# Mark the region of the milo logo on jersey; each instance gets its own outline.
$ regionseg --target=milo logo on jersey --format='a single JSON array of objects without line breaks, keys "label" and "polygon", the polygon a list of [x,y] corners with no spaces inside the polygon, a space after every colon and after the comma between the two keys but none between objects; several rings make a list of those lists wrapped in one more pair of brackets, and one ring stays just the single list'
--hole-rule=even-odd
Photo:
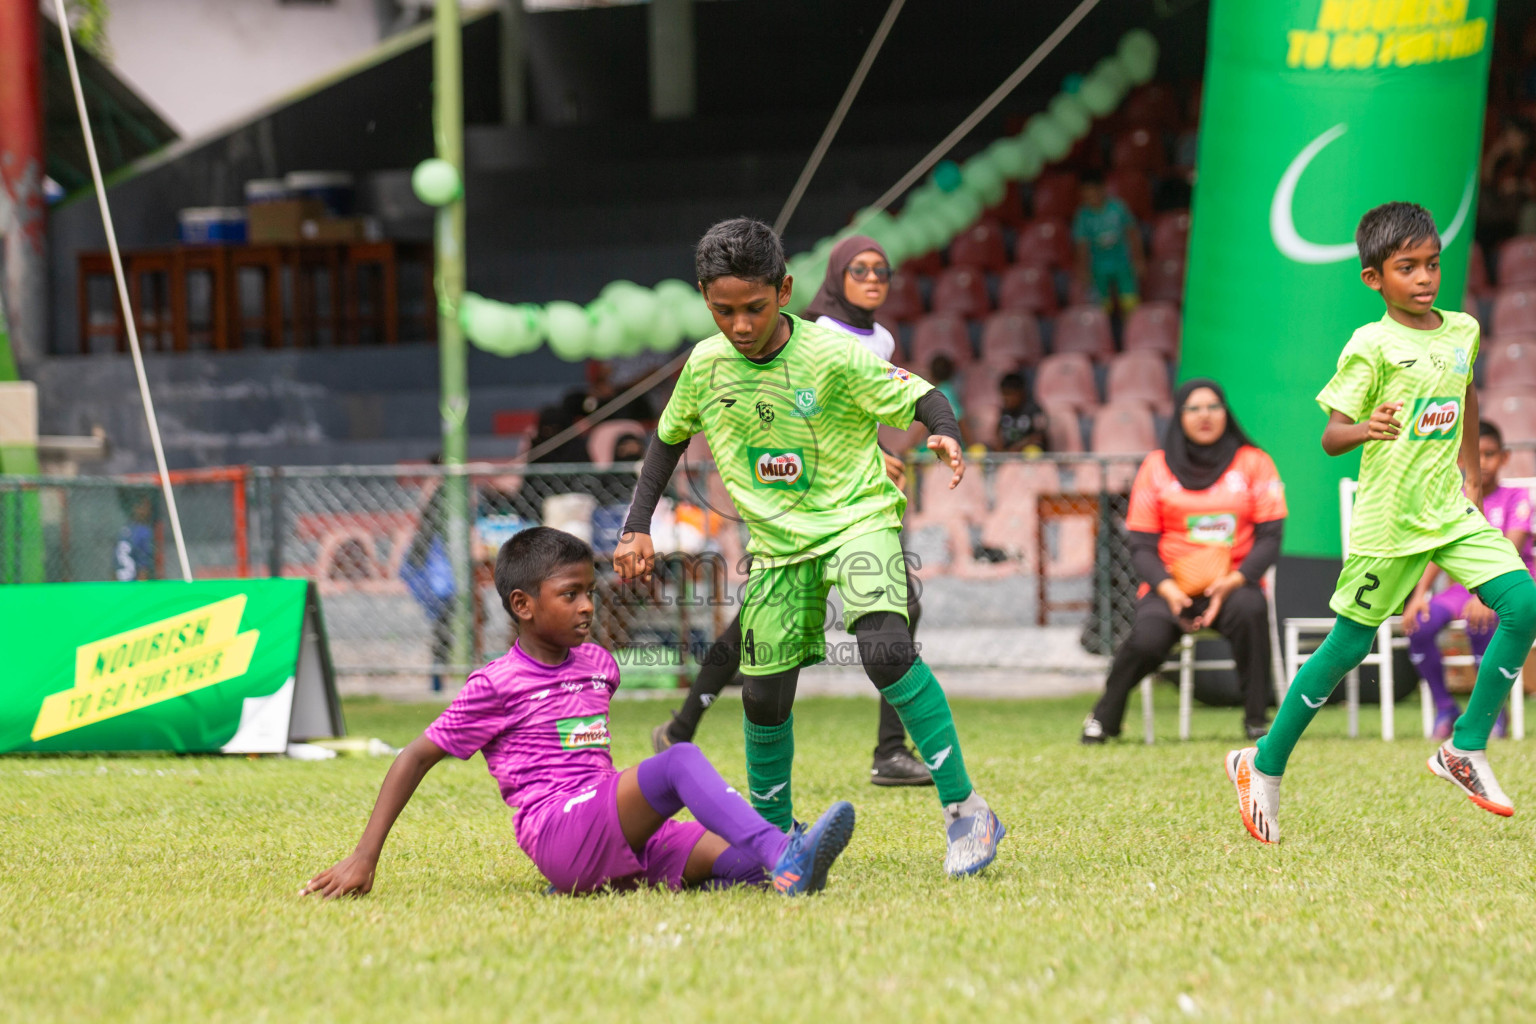
[{"label": "milo logo on jersey", "polygon": [[754,488],[803,491],[808,489],[809,481],[806,469],[803,448],[774,449],[749,447],[747,451],[749,460],[752,466]]},{"label": "milo logo on jersey", "polygon": [[1209,544],[1231,544],[1235,535],[1237,523],[1235,514],[1230,513],[1200,514],[1190,515],[1186,518],[1187,534],[1189,540],[1196,543]]},{"label": "milo logo on jersey", "polygon": [[1430,397],[1415,400],[1406,422],[1406,439],[1411,441],[1444,440],[1454,439],[1461,414],[1461,399],[1454,397]]},{"label": "milo logo on jersey", "polygon": [[563,750],[573,750],[591,748],[608,748],[610,744],[610,735],[605,714],[596,716],[561,719],[555,722]]}]

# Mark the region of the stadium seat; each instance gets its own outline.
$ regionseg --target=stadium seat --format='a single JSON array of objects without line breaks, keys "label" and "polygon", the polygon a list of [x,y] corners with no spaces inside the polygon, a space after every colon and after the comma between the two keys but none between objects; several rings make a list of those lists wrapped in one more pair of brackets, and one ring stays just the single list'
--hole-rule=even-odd
[{"label": "stadium seat", "polygon": [[1002,230],[997,221],[985,217],[956,237],[949,247],[948,259],[951,266],[963,266],[986,272],[996,272],[1004,268],[1009,262]]},{"label": "stadium seat", "polygon": [[1085,451],[1079,420],[1080,409],[1073,405],[1057,401],[1049,401],[1040,403],[1047,417],[1047,427],[1048,449],[1055,453],[1081,453]]},{"label": "stadium seat", "polygon": [[1118,168],[1108,173],[1105,178],[1105,185],[1107,193],[1120,199],[1135,217],[1140,221],[1150,221],[1154,214],[1152,186],[1146,173],[1136,168]]},{"label": "stadium seat", "polygon": [[999,310],[1030,313],[1040,315],[1051,315],[1058,309],[1058,302],[1052,272],[1048,267],[1038,265],[1016,264],[1002,274],[999,285]]},{"label": "stadium seat", "polygon": [[1051,219],[1070,223],[1075,214],[1080,201],[1079,182],[1075,175],[1062,172],[1044,174],[1035,182],[1032,199],[1032,211],[1035,219]]},{"label": "stadium seat", "polygon": [[1500,288],[1495,298],[1492,313],[1492,331],[1495,336],[1530,333],[1536,333],[1536,287]]},{"label": "stadium seat", "polygon": [[1536,390],[1536,335],[1513,335],[1490,340],[1486,352],[1486,369],[1485,378],[1490,384],[1491,389],[1505,389],[1526,388]]},{"label": "stadium seat", "polygon": [[1001,397],[998,386],[1000,380],[1004,374],[1011,371],[992,363],[980,362],[972,365],[965,371],[961,388],[961,401],[968,416],[974,411],[986,408],[1001,409]]},{"label": "stadium seat", "polygon": [[1147,128],[1154,132],[1168,132],[1177,130],[1183,122],[1180,100],[1170,83],[1154,81],[1137,88],[1127,97],[1120,111],[1122,123],[1131,128]]},{"label": "stadium seat", "polygon": [[1143,454],[1157,447],[1156,432],[1152,410],[1142,401],[1121,401],[1105,405],[1094,415],[1090,450],[1102,454]]},{"label": "stadium seat", "polygon": [[1124,352],[1111,360],[1108,371],[1107,392],[1107,403],[1111,405],[1128,401],[1143,402],[1160,415],[1172,415],[1172,394],[1169,383],[1167,364],[1160,352],[1148,350]]},{"label": "stadium seat", "polygon": [[601,422],[592,428],[587,437],[587,444],[590,460],[597,468],[607,468],[614,464],[614,449],[619,438],[629,434],[645,439],[649,433],[639,421],[624,419],[613,419]]},{"label": "stadium seat", "polygon": [[1154,260],[1173,258],[1184,259],[1187,252],[1190,217],[1188,210],[1177,210],[1163,213],[1157,217],[1153,232],[1150,257]]},{"label": "stadium seat", "polygon": [[1132,128],[1115,139],[1111,152],[1111,166],[1115,169],[1136,169],[1154,175],[1162,173],[1166,167],[1166,156],[1161,138],[1157,133],[1146,128]]},{"label": "stadium seat", "polygon": [[1149,266],[1142,299],[1154,302],[1168,302],[1181,306],[1184,289],[1185,260],[1181,258],[1153,260]]},{"label": "stadium seat", "polygon": [[992,311],[992,305],[986,286],[985,277],[982,272],[967,266],[956,266],[945,269],[935,281],[931,298],[930,307],[933,313],[956,313],[967,318],[980,318]]},{"label": "stadium seat", "polygon": [[1127,317],[1124,328],[1124,348],[1126,352],[1146,350],[1160,353],[1170,360],[1176,358],[1180,349],[1180,335],[1181,319],[1178,307],[1170,302],[1144,302]]},{"label": "stadium seat", "polygon": [[1536,285],[1536,236],[1518,236],[1505,241],[1499,248],[1497,265],[1498,281],[1501,288]]},{"label": "stadium seat", "polygon": [[[1536,442],[1536,390],[1512,391],[1496,391],[1491,389],[1480,397],[1480,417],[1497,425],[1507,443]],[[1536,462],[1531,451],[1521,450],[1513,453],[1504,473],[1508,476],[1536,475]]]},{"label": "stadium seat", "polygon": [[1002,201],[986,210],[985,214],[1010,227],[1017,227],[1025,222],[1027,218],[1023,201],[1022,190],[1018,181],[1008,181]]},{"label": "stadium seat", "polygon": [[1077,305],[1064,310],[1056,319],[1052,348],[1053,353],[1082,353],[1099,362],[1108,360],[1114,353],[1114,341],[1109,317],[1103,308],[1097,305]]},{"label": "stadium seat", "polygon": [[1060,491],[1060,478],[1055,463],[1044,460],[1001,463],[992,477],[993,502],[991,511],[984,517],[981,525],[980,542],[983,546],[1003,551],[1008,557],[1022,562],[1022,566],[1006,566],[1008,576],[1018,572],[1032,574],[1038,571],[1038,499],[1041,494],[1054,494]]},{"label": "stadium seat", "polygon": [[922,318],[915,326],[908,366],[920,375],[927,375],[933,357],[941,352],[949,355],[957,370],[964,370],[973,360],[973,353],[967,326],[964,319],[957,314],[937,312]]},{"label": "stadium seat", "polygon": [[1038,321],[1032,313],[1003,309],[989,317],[983,327],[981,339],[981,359],[990,365],[1012,370],[1022,366],[1032,367],[1038,364],[1044,354]]},{"label": "stadium seat", "polygon": [[933,277],[941,272],[944,265],[939,251],[936,249],[902,261],[903,272],[911,275],[925,277]]},{"label": "stadium seat", "polygon": [[1494,291],[1490,280],[1482,247],[1474,241],[1471,245],[1469,257],[1467,284],[1468,291],[1480,298],[1490,297]]},{"label": "stadium seat", "polygon": [[915,320],[924,314],[925,308],[915,273],[899,272],[892,275],[890,290],[886,300],[879,310],[881,322],[886,322],[887,318],[896,322]]},{"label": "stadium seat", "polygon": [[[945,535],[949,562],[943,563],[927,560],[916,572],[922,577],[943,572],[953,565],[971,559],[970,524],[985,512],[984,490],[977,486],[950,488],[953,472],[947,464],[925,460],[916,467],[918,500],[913,507],[909,506],[905,528],[909,533],[936,527]],[[968,472],[974,472],[980,467],[968,466]]]},{"label": "stadium seat", "polygon": [[1038,218],[1023,225],[1018,233],[1015,247],[1014,258],[1017,263],[1067,268],[1073,265],[1075,258],[1070,229],[1066,221]]},{"label": "stadium seat", "polygon": [[1077,352],[1048,355],[1041,362],[1035,375],[1035,393],[1038,404],[1043,408],[1049,405],[1069,406],[1084,411],[1092,411],[1101,405],[1091,362],[1085,354]]}]

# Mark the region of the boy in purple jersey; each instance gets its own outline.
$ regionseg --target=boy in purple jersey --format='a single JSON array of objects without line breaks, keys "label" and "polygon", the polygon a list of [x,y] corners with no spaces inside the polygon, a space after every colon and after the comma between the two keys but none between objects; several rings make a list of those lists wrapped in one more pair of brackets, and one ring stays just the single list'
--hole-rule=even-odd
[{"label": "boy in purple jersey", "polygon": [[[836,802],[813,826],[785,834],[758,814],[691,743],[678,744],[622,772],[615,770],[609,751],[608,711],[620,674],[610,653],[588,641],[593,613],[594,566],[592,550],[575,536],[540,526],[519,533],[501,547],[494,572],[497,590],[518,634],[510,652],[473,673],[447,709],[396,757],[354,853],[313,878],[301,892],[335,896],[370,892],[384,839],[427,771],[449,753],[463,760],[480,751],[506,802],[517,809],[514,837],[556,891],[575,894],[611,887],[761,884],[768,882],[786,896],[821,890],[829,867],[847,845],[856,822],[852,805]],[[698,821],[686,823],[671,818],[686,807]]]},{"label": "boy in purple jersey", "polygon": [[[1436,638],[1451,620],[1464,619],[1473,657],[1479,665],[1498,624],[1498,616],[1484,603],[1455,581],[1435,596],[1431,591],[1440,574],[1439,567],[1431,563],[1407,604],[1403,614],[1404,631],[1408,634],[1411,660],[1430,689],[1437,708],[1433,737],[1440,740],[1449,739],[1461,710],[1446,688],[1442,656]],[[1529,570],[1533,569],[1531,495],[1527,488],[1502,486],[1498,477],[1510,457],[1498,427],[1484,420],[1479,424],[1479,459],[1484,489],[1483,512],[1488,522],[1508,538]],[[1504,717],[1502,713],[1494,729],[1495,736],[1503,736]]]}]

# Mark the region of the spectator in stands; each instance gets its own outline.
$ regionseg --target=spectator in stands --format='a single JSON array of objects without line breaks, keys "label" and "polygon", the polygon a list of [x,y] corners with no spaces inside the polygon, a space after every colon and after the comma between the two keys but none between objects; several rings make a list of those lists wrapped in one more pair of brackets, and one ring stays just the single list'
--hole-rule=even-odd
[{"label": "spectator in stands", "polygon": [[[1484,251],[1496,261],[1500,245],[1517,234],[1524,209],[1531,200],[1529,185],[1521,176],[1519,160],[1513,155],[1505,155],[1498,160],[1485,180],[1484,187],[1478,202],[1476,236]],[[1494,270],[1496,276],[1500,269],[1495,265]]]},{"label": "spectator in stands", "polygon": [[[640,377],[615,383],[612,379],[612,366],[605,362],[589,363],[588,373],[590,388],[582,405],[582,414],[589,414],[606,405],[619,395],[637,383]],[[607,418],[634,420],[649,425],[654,423],[656,416],[648,395],[642,394],[630,400]]]},{"label": "spectator in stands", "polygon": [[[1475,662],[1480,663],[1499,620],[1496,614],[1475,596],[1454,581],[1437,595],[1431,593],[1440,571],[1432,562],[1406,605],[1403,615],[1404,632],[1408,635],[1411,659],[1430,689],[1436,705],[1434,736],[1441,741],[1450,737],[1460,709],[1446,687],[1438,634],[1453,619],[1465,619],[1466,632]],[[1526,487],[1500,486],[1499,476],[1510,456],[1497,426],[1485,420],[1479,424],[1479,454],[1484,493],[1483,511],[1489,523],[1504,533],[1524,560],[1528,570],[1536,571],[1536,560],[1533,556],[1531,495]],[[1494,734],[1503,736],[1505,721],[1502,713],[1495,725]]]},{"label": "spectator in stands", "polygon": [[968,446],[972,443],[960,396],[960,390],[955,378],[956,372],[953,360],[947,354],[939,353],[932,357],[927,378],[934,386],[949,402],[959,422],[963,445]]},{"label": "spectator in stands", "polygon": [[118,581],[141,581],[155,578],[155,548],[154,525],[156,501],[153,493],[136,489],[125,493],[120,492],[120,503],[129,520],[121,529],[114,549],[115,577]]},{"label": "spectator in stands", "polygon": [[889,330],[874,320],[874,315],[889,296],[892,269],[884,251],[873,239],[857,234],[837,244],[829,255],[826,279],[803,314],[805,318],[850,334],[881,358],[890,361],[894,353],[895,341]]},{"label": "spectator in stands", "polygon": [[629,463],[643,460],[645,452],[645,439],[638,434],[628,433],[620,436],[615,442],[613,456],[615,463]]},{"label": "spectator in stands", "polygon": [[1029,396],[1022,376],[1017,373],[1010,373],[1001,378],[999,385],[1001,404],[995,448],[1002,451],[1037,454],[1047,449],[1047,418],[1045,413]]},{"label": "spectator in stands", "polygon": [[1134,481],[1126,523],[1133,565],[1142,579],[1132,630],[1115,655],[1102,696],[1083,726],[1082,743],[1095,745],[1120,734],[1127,697],[1138,681],[1158,668],[1182,633],[1212,628],[1230,640],[1245,700],[1245,729],[1249,740],[1265,734],[1272,684],[1268,602],[1259,582],[1278,557],[1286,511],[1283,488],[1270,456],[1254,446],[1229,412],[1223,391],[1216,382],[1204,378],[1188,381],[1175,395],[1176,418],[1169,422],[1162,448],[1147,455]]},{"label": "spectator in stands", "polygon": [[1107,193],[1102,175],[1093,170],[1084,174],[1081,183],[1082,202],[1073,221],[1072,235],[1077,248],[1077,273],[1081,282],[1099,302],[1112,309],[1117,299],[1122,312],[1129,313],[1139,302],[1138,280],[1144,273],[1144,256],[1138,223],[1125,204]]}]

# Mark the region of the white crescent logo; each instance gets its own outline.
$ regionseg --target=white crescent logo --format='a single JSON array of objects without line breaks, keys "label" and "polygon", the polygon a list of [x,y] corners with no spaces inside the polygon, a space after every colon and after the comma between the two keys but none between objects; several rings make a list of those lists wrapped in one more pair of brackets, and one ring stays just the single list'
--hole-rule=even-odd
[{"label": "white crescent logo", "polygon": [[[1302,238],[1296,228],[1292,212],[1295,192],[1303,174],[1312,160],[1327,146],[1347,131],[1347,124],[1341,123],[1324,132],[1300,151],[1284,172],[1274,194],[1270,212],[1270,229],[1277,248],[1291,260],[1306,264],[1325,264],[1356,258],[1359,251],[1354,243],[1320,244]],[[1469,174],[1458,209],[1449,227],[1442,232],[1442,245],[1448,248],[1464,225],[1470,211],[1476,183],[1476,168]]]}]

